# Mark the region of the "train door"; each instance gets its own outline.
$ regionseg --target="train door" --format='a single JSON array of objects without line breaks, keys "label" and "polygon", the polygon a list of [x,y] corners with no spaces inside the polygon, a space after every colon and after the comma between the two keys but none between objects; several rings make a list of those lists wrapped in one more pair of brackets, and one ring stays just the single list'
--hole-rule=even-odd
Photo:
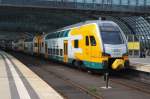
[{"label": "train door", "polygon": [[41,41],[39,41],[39,54],[41,54],[41,49],[42,45],[41,47]]},{"label": "train door", "polygon": [[68,61],[68,40],[64,40],[64,62],[67,63]]},{"label": "train door", "polygon": [[40,53],[42,56],[43,52],[42,54],[43,45],[42,47],[43,39],[42,37],[44,36],[40,36],[39,39],[39,55]]},{"label": "train door", "polygon": [[37,43],[38,47],[37,45],[38,48],[38,52],[37,53],[39,56],[40,50],[40,37],[38,37]]},{"label": "train door", "polygon": [[45,44],[45,58],[48,58],[48,46],[46,41]]},{"label": "train door", "polygon": [[30,44],[29,49],[30,47],[29,52],[31,52],[32,55],[34,51],[33,47],[34,49],[33,44],[35,42],[30,42],[32,43],[28,43]]},{"label": "train door", "polygon": [[96,61],[98,55],[97,51],[98,49],[96,45],[96,40],[94,36],[90,35],[89,37],[90,41],[90,53],[91,59],[90,57],[91,61]]}]

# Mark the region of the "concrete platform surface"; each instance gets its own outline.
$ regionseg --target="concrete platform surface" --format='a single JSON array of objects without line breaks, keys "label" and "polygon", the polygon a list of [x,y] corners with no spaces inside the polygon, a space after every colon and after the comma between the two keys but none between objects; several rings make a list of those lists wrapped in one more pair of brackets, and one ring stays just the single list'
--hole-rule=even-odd
[{"label": "concrete platform surface", "polygon": [[130,58],[130,68],[133,69],[140,71],[146,72],[150,73],[150,58]]},{"label": "concrete platform surface", "polygon": [[23,64],[15,58],[12,56],[2,51],[0,51],[0,99],[63,99],[63,97],[50,86],[36,75],[36,74],[29,69]]}]

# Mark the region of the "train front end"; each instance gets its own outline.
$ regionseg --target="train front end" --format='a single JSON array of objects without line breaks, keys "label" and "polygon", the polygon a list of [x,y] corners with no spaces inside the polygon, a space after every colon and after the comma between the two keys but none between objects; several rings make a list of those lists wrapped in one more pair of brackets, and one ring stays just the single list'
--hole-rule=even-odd
[{"label": "train front end", "polygon": [[103,51],[102,55],[103,59],[103,63],[106,69],[120,70],[129,65],[128,52],[127,46],[127,42],[125,36],[123,32],[116,23],[109,21],[105,21],[99,24],[99,28],[101,40],[103,47]]}]

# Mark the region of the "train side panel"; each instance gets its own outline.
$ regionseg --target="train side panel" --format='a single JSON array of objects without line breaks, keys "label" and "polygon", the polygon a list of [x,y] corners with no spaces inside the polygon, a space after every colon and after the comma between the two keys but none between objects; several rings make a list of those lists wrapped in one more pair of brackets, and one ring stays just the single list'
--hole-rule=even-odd
[{"label": "train side panel", "polygon": [[[51,38],[45,39],[45,57],[49,57],[48,58],[64,62],[64,53],[67,51],[64,51],[64,41],[68,41],[69,40],[68,36],[69,30],[62,32],[60,32],[61,36],[57,38],[54,37],[55,34],[51,34],[50,37]],[[65,49],[68,50],[68,47]],[[68,54],[68,51],[67,52]]]},{"label": "train side panel", "polygon": [[[67,63],[72,63],[76,61],[81,62],[82,62],[82,65],[88,68],[97,69],[103,69],[103,58],[101,58],[102,54],[102,49],[101,47],[102,45],[99,39],[100,36],[97,30],[97,25],[95,24],[89,24],[85,25],[67,30],[66,32],[66,36],[56,38],[46,39],[45,42],[47,43],[48,57],[53,59],[61,61]],[[64,36],[65,34],[65,33],[63,34]]]},{"label": "train side panel", "polygon": [[33,55],[33,41],[25,41],[24,44],[24,52],[29,54]]},{"label": "train side panel", "polygon": [[88,25],[84,25],[78,28],[75,28],[70,31],[70,35],[72,39],[71,40],[72,51],[71,52],[72,57],[69,56],[69,58],[73,58],[73,60],[80,61],[84,64],[83,65],[87,67],[88,68],[97,69],[101,69],[105,68],[102,66],[104,66],[102,62],[103,62],[103,58],[101,57],[102,55],[102,47],[101,49],[102,43],[100,41],[100,37],[99,32],[97,28],[97,24],[86,24]]}]

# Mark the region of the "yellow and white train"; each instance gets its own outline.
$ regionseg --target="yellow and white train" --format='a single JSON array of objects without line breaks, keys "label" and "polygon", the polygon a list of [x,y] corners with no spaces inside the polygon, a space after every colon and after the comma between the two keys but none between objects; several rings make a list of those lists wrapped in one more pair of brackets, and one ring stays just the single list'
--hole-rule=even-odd
[{"label": "yellow and white train", "polygon": [[[128,54],[127,43],[125,36],[123,32],[117,24],[111,21],[102,21],[97,20],[93,21],[88,21],[69,26],[47,34],[39,36],[35,36],[31,41],[29,45],[29,46],[33,46],[33,47],[29,52],[33,52],[33,53],[38,55],[42,55],[46,58],[52,59],[66,63],[68,63],[72,64],[81,68],[87,68],[93,70],[101,70],[110,69],[117,70],[123,68],[129,64]],[[27,44],[26,40],[24,43]]]}]

